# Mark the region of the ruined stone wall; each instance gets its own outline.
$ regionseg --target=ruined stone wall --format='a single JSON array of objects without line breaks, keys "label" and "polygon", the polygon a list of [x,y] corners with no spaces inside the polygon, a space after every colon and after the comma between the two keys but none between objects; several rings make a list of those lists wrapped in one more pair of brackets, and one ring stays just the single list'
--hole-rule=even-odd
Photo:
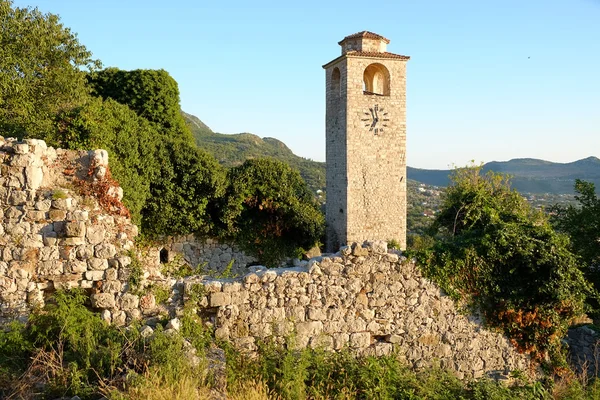
[{"label": "ruined stone wall", "polygon": [[423,277],[415,265],[394,252],[388,252],[385,242],[374,242],[366,246],[346,247],[334,256],[315,258],[301,267],[259,271],[235,280],[219,280],[188,278],[184,284],[188,299],[193,298],[188,294],[202,292],[206,294],[200,301],[201,312],[211,315],[219,338],[231,340],[240,348],[253,351],[259,341],[274,339],[282,343],[289,337],[293,337],[297,346],[323,347],[333,350],[348,348],[359,353],[381,355],[396,352],[413,367],[422,367],[436,363],[455,372],[460,377],[476,378],[485,374],[502,375],[513,369],[529,370],[529,358],[519,354],[503,335],[484,329],[477,319],[459,313],[453,301],[442,293],[438,287]]},{"label": "ruined stone wall", "polygon": [[243,275],[248,272],[247,266],[258,262],[255,258],[245,254],[238,246],[232,243],[222,243],[215,239],[207,238],[199,238],[193,235],[170,237],[164,239],[163,243],[151,250],[153,263],[161,263],[160,251],[165,250],[166,260],[161,260],[171,262],[179,256],[187,263],[194,268],[198,268],[205,273],[210,271],[218,274],[224,272],[233,260],[233,263],[229,272],[234,275]]},{"label": "ruined stone wall", "polygon": [[[178,278],[164,277],[158,265],[140,263],[152,250],[135,248],[133,241],[138,229],[112,208],[100,207],[98,197],[111,196],[118,201],[123,192],[115,185],[97,197],[81,195],[83,186],[106,178],[108,159],[105,151],[81,152],[48,148],[43,141],[29,140],[22,142],[1,138],[0,147],[0,323],[24,316],[35,306],[43,305],[46,298],[58,289],[79,287],[89,294],[91,307],[100,312],[103,319],[119,326],[141,318],[146,334],[161,321],[170,320],[165,329],[177,329],[181,306],[192,305],[214,325],[216,337],[230,340],[240,348],[253,351],[259,341],[274,340],[280,343],[293,336],[297,346],[321,346],[333,350],[348,348],[357,353],[388,354],[393,351],[413,366],[420,367],[436,363],[455,372],[460,377],[476,377],[486,374],[503,374],[514,369],[528,370],[528,358],[519,354],[502,335],[483,329],[480,322],[457,311],[456,306],[437,286],[422,277],[416,266],[394,252],[388,252],[385,242],[374,242],[365,246],[345,247],[334,255],[301,262],[296,267],[267,270],[251,267],[252,272],[236,279],[221,280],[200,276]],[[184,242],[175,240],[164,245],[173,251],[188,251]],[[220,247],[219,262],[226,263],[227,250]]]},{"label": "ruined stone wall", "polygon": [[600,333],[587,326],[582,326],[569,330],[565,340],[568,345],[569,353],[569,360],[572,366],[580,373],[585,373],[589,377],[600,376]]},{"label": "ruined stone wall", "polygon": [[[23,142],[0,138],[0,321],[25,316],[33,306],[42,306],[46,297],[58,289],[79,287],[87,290],[95,296],[104,297],[107,304],[114,304],[126,288],[125,271],[131,260],[125,253],[133,247],[133,240],[138,230],[126,217],[117,215],[101,208],[96,198],[80,195],[81,185],[105,179],[108,166],[108,157],[106,151],[102,150],[92,152],[63,150],[47,147],[44,141],[31,139]],[[119,186],[109,187],[105,195],[114,197],[117,205],[123,195]]]}]

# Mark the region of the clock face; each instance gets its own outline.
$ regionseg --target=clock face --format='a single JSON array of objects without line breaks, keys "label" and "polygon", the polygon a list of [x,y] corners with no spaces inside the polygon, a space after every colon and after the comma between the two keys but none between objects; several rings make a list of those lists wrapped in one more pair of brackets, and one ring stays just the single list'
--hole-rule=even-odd
[{"label": "clock face", "polygon": [[370,133],[371,132],[375,135],[379,135],[384,133],[384,128],[388,127],[387,123],[389,122],[388,114],[383,107],[379,107],[376,103],[374,106],[368,108],[368,110],[363,113],[361,120],[368,129]]}]

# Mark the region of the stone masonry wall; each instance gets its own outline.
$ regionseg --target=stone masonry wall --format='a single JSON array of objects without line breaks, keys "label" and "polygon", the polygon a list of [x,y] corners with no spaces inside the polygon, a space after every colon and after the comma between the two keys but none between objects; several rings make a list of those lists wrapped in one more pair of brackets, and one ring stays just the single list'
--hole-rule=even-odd
[{"label": "stone masonry wall", "polygon": [[160,251],[163,249],[167,251],[168,261],[172,261],[179,255],[191,266],[195,268],[200,267],[201,271],[205,272],[210,271],[218,273],[223,273],[233,259],[233,264],[230,272],[235,275],[245,275],[248,271],[246,266],[257,263],[256,259],[245,254],[237,245],[230,243],[222,243],[214,239],[208,238],[198,238],[192,235],[165,238],[163,243],[152,251],[155,262],[160,262]]},{"label": "stone masonry wall", "polygon": [[[236,279],[220,280],[199,276],[176,278],[164,276],[154,264],[142,265],[137,262],[147,249],[135,249],[133,240],[138,230],[127,217],[101,207],[95,197],[80,195],[82,182],[93,182],[107,178],[108,160],[106,151],[79,152],[48,148],[43,141],[29,140],[23,142],[0,137],[0,324],[15,318],[25,317],[32,307],[41,305],[57,289],[79,287],[89,294],[91,307],[100,312],[103,319],[118,326],[142,318],[146,335],[161,321],[168,319],[165,329],[177,329],[181,307],[190,301],[215,328],[215,336],[230,340],[241,349],[253,351],[260,340],[274,340],[281,343],[293,335],[297,346],[322,346],[333,351],[348,347],[357,353],[388,354],[394,351],[416,368],[436,363],[455,372],[460,377],[477,377],[487,374],[503,374],[514,369],[528,370],[529,358],[519,354],[502,335],[483,329],[477,320],[457,312],[455,304],[432,283],[422,277],[416,266],[394,252],[388,252],[386,242],[373,242],[365,246],[345,247],[332,256],[314,258],[295,267],[269,270],[252,267],[253,272]],[[98,196],[114,196],[118,201],[123,193],[117,185]],[[181,241],[174,240],[164,245],[175,251]],[[136,269],[140,275],[136,283],[130,278]]]},{"label": "stone masonry wall", "polygon": [[483,329],[479,320],[457,312],[455,303],[435,285],[422,276],[416,266],[397,253],[388,251],[385,242],[374,242],[365,246],[345,247],[333,256],[314,258],[303,267],[262,270],[235,280],[215,280],[192,277],[185,280],[185,293],[206,293],[199,303],[203,313],[211,315],[217,337],[230,340],[243,350],[254,351],[258,341],[270,339],[283,343],[286,337],[293,336],[297,347],[322,346],[333,351],[347,347],[359,353],[382,355],[397,351],[402,358],[415,367],[422,367],[436,363],[455,372],[460,377],[476,378],[485,375],[502,375],[513,369],[529,370],[530,358],[518,353],[503,335]]}]

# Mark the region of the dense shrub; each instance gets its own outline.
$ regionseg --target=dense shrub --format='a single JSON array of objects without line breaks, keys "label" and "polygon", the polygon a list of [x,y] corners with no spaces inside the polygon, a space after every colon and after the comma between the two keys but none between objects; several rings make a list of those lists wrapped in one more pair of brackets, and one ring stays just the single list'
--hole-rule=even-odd
[{"label": "dense shrub", "polygon": [[106,99],[110,98],[122,104],[126,105],[140,116],[157,125],[157,129],[162,135],[181,138],[192,143],[193,141],[191,132],[187,126],[180,110],[180,103],[178,84],[165,70],[140,70],[126,71],[115,68],[108,68],[101,71],[96,71],[88,75],[88,82],[92,90],[92,94]]},{"label": "dense shrub", "polygon": [[568,239],[553,230],[544,214],[531,208],[519,194],[511,189],[507,178],[490,172],[483,176],[479,168],[463,168],[455,171],[452,185],[447,189],[441,210],[433,224],[432,231],[438,239],[431,248],[421,251],[419,257],[426,275],[435,280],[450,294],[481,310],[489,325],[500,327],[520,349],[541,358],[547,354],[558,355],[561,342],[572,319],[582,313],[584,299],[589,286],[578,268],[576,258],[568,249]]},{"label": "dense shrub", "polygon": [[[596,189],[593,183],[577,179],[574,188],[576,194],[575,199],[579,202],[577,206],[570,205],[566,206],[556,205],[550,209],[554,226],[559,230],[566,233],[570,236],[573,250],[581,259],[587,267],[596,267],[600,266],[600,200],[596,194]],[[597,268],[587,269],[586,270],[592,272],[597,270]]]},{"label": "dense shrub", "polygon": [[313,247],[320,237],[324,227],[324,218],[312,194],[298,172],[286,164],[272,159],[252,159],[237,167],[232,168],[228,174],[228,186],[221,212],[221,221],[223,229],[223,235],[234,240],[243,249],[257,258],[268,266],[275,266],[284,258],[298,255],[299,251]]},{"label": "dense shrub", "polygon": [[[180,379],[189,379],[197,388],[206,384],[207,373],[203,367],[196,368],[188,362],[185,355],[189,349],[183,340],[188,340],[200,354],[209,343],[209,331],[204,329],[197,316],[186,309],[182,317],[182,329],[180,334],[167,334],[158,329],[152,337],[143,339],[134,324],[131,328],[121,328],[107,324],[86,307],[87,297],[81,289],[67,292],[57,292],[43,310],[38,310],[33,313],[26,324],[15,322],[0,331],[0,397],[31,398],[33,392],[37,392],[39,398],[54,398],[77,395],[83,398],[99,398],[100,392],[108,390],[121,391],[133,386],[146,384],[149,376],[165,385],[172,385]],[[39,397],[40,390],[45,396]]]},{"label": "dense shrub", "polygon": [[278,346],[267,344],[261,346],[258,358],[250,359],[232,350],[229,351],[227,368],[228,376],[228,388],[234,392],[243,392],[244,386],[249,382],[264,382],[269,389],[270,397],[294,400],[309,399],[483,399],[490,400],[519,399],[519,400],[544,398],[548,393],[539,383],[529,384],[521,382],[509,388],[487,379],[483,379],[466,383],[462,382],[449,372],[436,368],[427,368],[416,372],[400,361],[397,355],[377,357],[356,357],[347,351],[335,353],[314,349],[292,350],[293,346]]},{"label": "dense shrub", "polygon": [[148,200],[143,211],[144,218],[142,226],[144,231],[150,235],[203,234],[213,233],[217,202],[223,195],[225,190],[225,171],[211,155],[189,143],[179,139],[168,139],[163,142],[156,155],[158,161],[160,165],[160,175],[151,184],[151,196]]},{"label": "dense shrub", "polygon": [[123,201],[129,210],[135,223],[141,223],[141,211],[150,195],[150,186],[160,174],[160,165],[157,159],[156,154],[162,142],[154,126],[144,119],[137,115],[126,106],[109,99],[104,101],[96,97],[83,106],[62,114],[58,118],[56,130],[47,133],[43,138],[51,145],[69,149],[106,149],[109,154],[109,164],[113,176],[124,190],[124,197]]}]

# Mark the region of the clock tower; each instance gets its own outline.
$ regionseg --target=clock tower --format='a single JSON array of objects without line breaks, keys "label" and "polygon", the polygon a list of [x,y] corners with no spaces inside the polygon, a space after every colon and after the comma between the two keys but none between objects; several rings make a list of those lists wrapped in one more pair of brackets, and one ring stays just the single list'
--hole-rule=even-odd
[{"label": "clock tower", "polygon": [[364,31],[345,37],[340,43],[341,55],[323,66],[326,71],[326,190],[327,251],[337,251],[339,246],[354,242],[362,243],[366,240],[396,240],[404,250],[406,243],[406,64],[410,57],[387,52],[388,39],[372,32]]}]

